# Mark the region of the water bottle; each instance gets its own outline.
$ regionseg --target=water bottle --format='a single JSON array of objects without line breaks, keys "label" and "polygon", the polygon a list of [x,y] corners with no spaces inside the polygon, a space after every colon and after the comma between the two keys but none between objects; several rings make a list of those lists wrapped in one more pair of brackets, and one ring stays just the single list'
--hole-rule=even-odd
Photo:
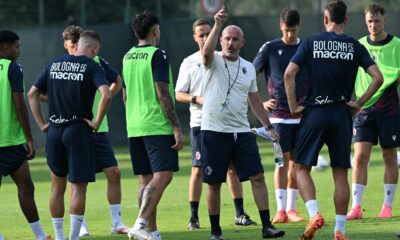
[{"label": "water bottle", "polygon": [[278,142],[274,142],[274,155],[275,163],[277,167],[282,167],[284,166],[284,162],[282,150],[280,144]]}]

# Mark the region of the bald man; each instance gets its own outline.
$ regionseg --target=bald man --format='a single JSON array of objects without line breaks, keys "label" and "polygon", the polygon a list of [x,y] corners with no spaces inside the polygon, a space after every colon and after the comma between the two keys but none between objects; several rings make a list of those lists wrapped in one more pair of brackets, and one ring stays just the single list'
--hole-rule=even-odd
[{"label": "bald man", "polygon": [[244,46],[244,36],[242,31],[238,26],[232,25],[228,26],[223,30],[220,42],[222,49],[221,53],[215,51],[219,35],[228,16],[223,7],[214,17],[215,23],[201,51],[202,59],[205,69],[205,75],[203,79],[204,101],[201,126],[201,157],[203,173],[203,182],[208,184],[207,197],[211,227],[211,240],[223,240],[222,231],[219,223],[220,213],[220,193],[221,183],[226,181],[226,177],[228,166],[231,159],[240,181],[250,180],[255,200],[262,224],[262,238],[274,238],[284,236],[284,231],[276,229],[270,222],[270,217],[267,188],[264,176],[264,171],[255,138],[251,131],[247,116],[248,102],[249,102],[253,112],[267,130],[277,141],[279,138],[268,118],[258,94],[255,69],[253,65],[239,56],[240,49]]}]

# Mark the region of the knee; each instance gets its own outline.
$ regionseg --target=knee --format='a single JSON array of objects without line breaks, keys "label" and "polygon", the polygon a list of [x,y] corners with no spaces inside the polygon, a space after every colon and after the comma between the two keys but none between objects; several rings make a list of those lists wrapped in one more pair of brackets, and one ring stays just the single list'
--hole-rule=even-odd
[{"label": "knee", "polygon": [[265,184],[265,180],[264,175],[263,173],[259,173],[249,178],[252,184],[256,186],[259,185]]},{"label": "knee", "polygon": [[396,164],[397,164],[397,153],[396,149],[392,150],[393,149],[389,149],[387,150],[383,150],[382,153],[383,158],[386,164],[391,164],[389,163]]},{"label": "knee", "polygon": [[153,181],[157,182],[157,184],[159,184],[163,186],[167,186],[172,180],[173,177],[173,173],[171,172],[161,172],[159,173],[155,173],[153,179]]},{"label": "knee", "polygon": [[120,182],[121,177],[121,173],[119,168],[117,167],[112,167],[111,169],[107,170],[107,178],[110,183],[116,183]]}]

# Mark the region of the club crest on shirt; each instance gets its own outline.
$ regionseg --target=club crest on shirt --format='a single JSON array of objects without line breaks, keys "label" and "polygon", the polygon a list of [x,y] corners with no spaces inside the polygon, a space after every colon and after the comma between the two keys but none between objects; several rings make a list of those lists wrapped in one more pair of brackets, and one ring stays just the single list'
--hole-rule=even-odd
[{"label": "club crest on shirt", "polygon": [[279,49],[278,52],[279,55],[281,55],[283,51],[284,50]]},{"label": "club crest on shirt", "polygon": [[247,74],[247,71],[246,67],[243,67],[242,70],[243,74]]}]

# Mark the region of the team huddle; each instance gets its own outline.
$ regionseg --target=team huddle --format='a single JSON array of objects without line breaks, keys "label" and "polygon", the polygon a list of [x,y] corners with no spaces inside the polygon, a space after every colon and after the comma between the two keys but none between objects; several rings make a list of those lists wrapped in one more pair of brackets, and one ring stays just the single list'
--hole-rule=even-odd
[{"label": "team huddle", "polygon": [[[378,216],[382,218],[392,218],[392,205],[398,182],[397,148],[400,144],[400,114],[397,84],[400,79],[400,39],[384,31],[385,10],[380,4],[372,4],[365,9],[365,21],[369,34],[357,41],[343,33],[347,20],[347,5],[342,0],[332,0],[325,5],[323,20],[325,31],[302,40],[298,38],[300,19],[298,11],[287,8],[281,12],[279,26],[283,36],[264,43],[251,63],[238,55],[245,42],[243,30],[237,25],[224,26],[229,18],[224,7],[214,15],[214,25],[206,19],[197,19],[193,25],[193,36],[199,50],[182,61],[175,89],[168,54],[157,46],[160,40],[160,24],[158,18],[148,11],[134,17],[131,25],[139,42],[123,56],[122,77],[99,55],[101,40],[97,32],[72,25],[63,31],[64,46],[68,53],[49,62],[28,92],[29,105],[37,125],[46,136],[46,156],[51,175],[50,211],[56,240],[65,240],[64,223],[64,197],[68,181],[70,185],[70,224],[69,239],[75,240],[89,235],[88,223],[84,220],[86,191],[89,182],[95,182],[95,173],[104,172],[108,183],[107,190],[111,221],[111,233],[128,235],[129,240],[162,240],[157,224],[157,206],[174,173],[179,170],[178,153],[183,147],[182,131],[175,109],[175,100],[190,104],[190,139],[192,154],[192,166],[189,184],[189,202],[191,215],[187,229],[192,230],[200,228],[198,209],[204,182],[207,186],[207,203],[211,229],[210,240],[223,240],[220,218],[220,198],[221,184],[227,181],[236,211],[235,225],[248,226],[257,224],[244,210],[242,181],[250,181],[261,224],[261,238],[276,238],[285,236],[285,232],[273,225],[306,221],[295,208],[299,192],[304,200],[309,219],[300,240],[312,240],[317,231],[325,225],[325,219],[319,210],[314,182],[310,173],[312,167],[317,165],[319,153],[325,143],[328,148],[334,184],[335,225],[333,231],[334,240],[347,240],[346,220],[362,219],[362,198],[367,182],[367,169],[372,147],[380,143],[385,166],[384,189],[385,198]],[[21,208],[37,240],[54,239],[43,231],[34,199],[34,188],[27,161],[36,156],[25,102],[22,69],[16,61],[20,53],[18,34],[4,29],[0,34],[0,104],[3,113],[0,117],[0,177],[10,175],[16,184]],[[134,225],[130,228],[123,223],[121,216],[121,177],[116,158],[107,135],[109,129],[106,115],[112,98],[122,89],[126,114],[126,126],[133,172],[139,179],[138,203],[140,208]],[[255,136],[251,131],[247,114],[249,106],[273,141],[281,145],[284,164],[275,167],[274,181],[277,210],[271,221],[266,180]],[[258,91],[257,77],[262,71],[265,75],[270,99],[264,102]],[[352,174],[352,206],[348,212],[350,193],[348,175],[352,142],[354,142],[354,158]],[[48,119],[42,117],[42,104],[48,104]],[[216,51],[218,40],[222,51]]]}]

